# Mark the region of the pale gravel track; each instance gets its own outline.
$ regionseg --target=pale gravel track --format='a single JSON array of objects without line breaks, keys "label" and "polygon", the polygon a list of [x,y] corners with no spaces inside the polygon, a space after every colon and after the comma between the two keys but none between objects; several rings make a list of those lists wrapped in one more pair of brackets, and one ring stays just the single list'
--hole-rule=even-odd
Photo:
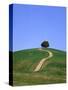
[{"label": "pale gravel track", "polygon": [[41,59],[39,63],[36,67],[33,72],[36,72],[40,70],[45,61],[53,57],[53,53],[52,52],[48,50],[44,50],[40,48],[41,49],[37,49],[39,50],[47,52],[49,54],[48,57]]}]

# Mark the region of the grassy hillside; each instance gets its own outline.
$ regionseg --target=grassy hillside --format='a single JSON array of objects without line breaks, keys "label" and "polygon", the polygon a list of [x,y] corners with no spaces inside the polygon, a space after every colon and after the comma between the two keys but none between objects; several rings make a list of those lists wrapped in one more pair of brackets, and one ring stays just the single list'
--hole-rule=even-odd
[{"label": "grassy hillside", "polygon": [[13,83],[15,86],[18,85],[29,85],[44,84],[48,84],[61,83],[65,83],[66,81],[66,54],[65,52],[53,49],[48,48],[50,49],[45,49],[43,50],[48,50],[52,52],[53,53],[53,57],[49,59],[46,61],[45,62],[40,70],[41,71],[35,72],[33,72],[36,67],[41,59],[46,58],[44,57],[48,57],[48,53],[44,51],[41,51],[37,49],[32,49],[17,51],[13,53]]}]

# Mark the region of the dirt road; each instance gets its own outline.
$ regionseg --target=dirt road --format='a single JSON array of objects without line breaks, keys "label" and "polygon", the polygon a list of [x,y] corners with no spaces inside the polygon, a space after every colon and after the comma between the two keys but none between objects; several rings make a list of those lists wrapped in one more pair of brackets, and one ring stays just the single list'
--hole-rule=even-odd
[{"label": "dirt road", "polygon": [[53,53],[52,52],[48,50],[38,49],[39,50],[47,52],[49,54],[48,57],[46,57],[41,60],[40,61],[38,65],[36,67],[34,71],[35,72],[39,71],[41,68],[44,62],[52,57],[53,57]]}]

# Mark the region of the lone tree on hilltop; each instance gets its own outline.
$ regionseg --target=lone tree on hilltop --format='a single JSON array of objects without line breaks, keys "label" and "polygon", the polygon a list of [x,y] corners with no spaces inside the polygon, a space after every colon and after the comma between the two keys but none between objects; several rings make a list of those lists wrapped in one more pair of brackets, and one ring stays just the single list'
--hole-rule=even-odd
[{"label": "lone tree on hilltop", "polygon": [[49,42],[47,41],[43,41],[41,44],[41,46],[45,48],[49,47]]}]

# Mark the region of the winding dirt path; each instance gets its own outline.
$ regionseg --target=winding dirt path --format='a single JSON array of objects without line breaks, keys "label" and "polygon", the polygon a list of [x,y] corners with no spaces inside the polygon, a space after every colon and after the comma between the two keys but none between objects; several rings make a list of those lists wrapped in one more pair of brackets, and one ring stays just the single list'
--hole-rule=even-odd
[{"label": "winding dirt path", "polygon": [[44,58],[41,60],[40,61],[38,65],[36,67],[34,71],[35,72],[39,71],[41,68],[44,62],[52,57],[53,57],[53,53],[52,52],[48,50],[38,49],[39,50],[47,52],[49,54],[48,57]]}]

